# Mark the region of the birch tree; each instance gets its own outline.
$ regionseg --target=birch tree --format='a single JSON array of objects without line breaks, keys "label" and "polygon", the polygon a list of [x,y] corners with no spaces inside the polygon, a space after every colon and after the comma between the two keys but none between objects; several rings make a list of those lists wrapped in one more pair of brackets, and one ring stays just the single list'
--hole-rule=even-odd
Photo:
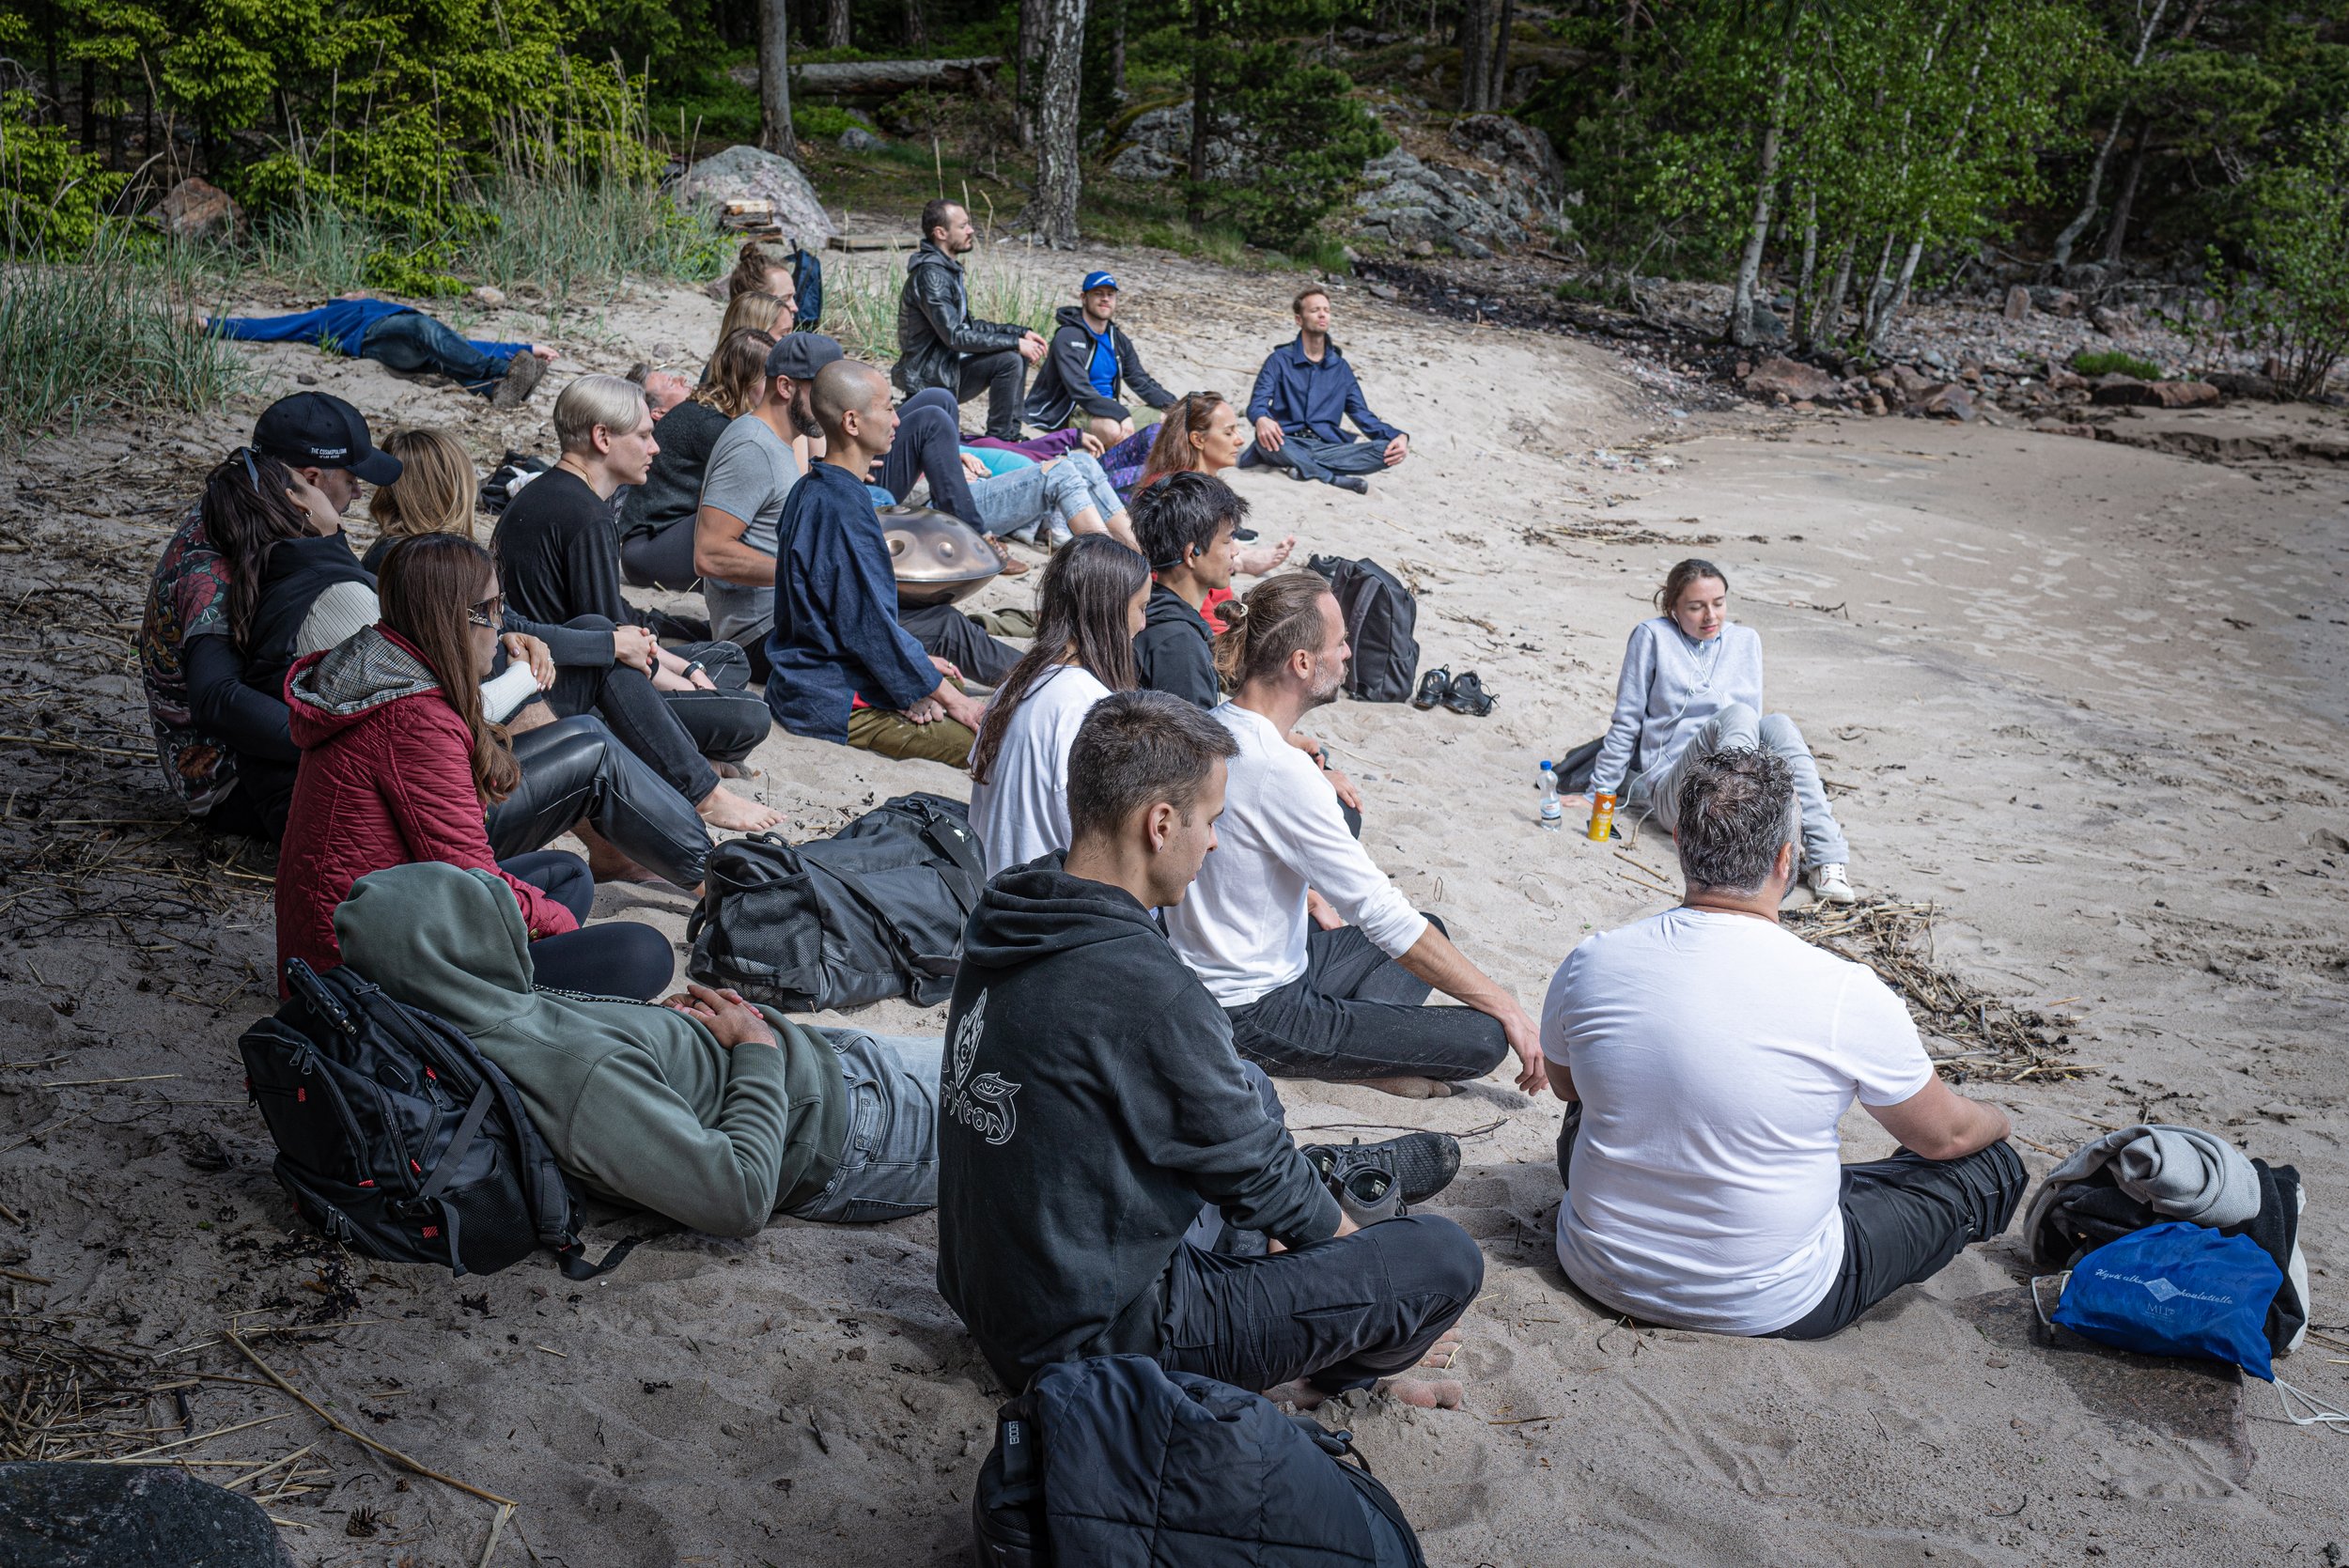
[{"label": "birch tree", "polygon": [[1042,81],[1036,114],[1038,237],[1056,248],[1073,248],[1078,241],[1077,210],[1081,188],[1081,157],[1080,142],[1080,105],[1086,0],[1041,0]]}]

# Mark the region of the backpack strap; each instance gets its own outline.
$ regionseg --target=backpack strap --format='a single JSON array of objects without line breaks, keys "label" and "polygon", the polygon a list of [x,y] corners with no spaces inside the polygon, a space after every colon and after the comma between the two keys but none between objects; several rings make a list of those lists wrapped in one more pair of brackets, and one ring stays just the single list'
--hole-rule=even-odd
[{"label": "backpack strap", "polygon": [[591,1280],[615,1269],[637,1246],[665,1233],[674,1226],[625,1237],[608,1250],[601,1261],[592,1263],[587,1260],[584,1243],[574,1236],[568,1244],[557,1250],[559,1266],[567,1279],[575,1281]]},{"label": "backpack strap", "polygon": [[[486,1079],[477,1090],[454,1136],[417,1193],[416,1202],[432,1203],[453,1177],[497,1099],[493,1087]],[[454,1217],[450,1220],[452,1247],[454,1250]]]}]

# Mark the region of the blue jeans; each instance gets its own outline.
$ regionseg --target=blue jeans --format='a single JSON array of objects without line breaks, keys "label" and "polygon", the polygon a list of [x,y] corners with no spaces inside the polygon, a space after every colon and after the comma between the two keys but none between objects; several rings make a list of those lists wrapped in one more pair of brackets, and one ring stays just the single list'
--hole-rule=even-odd
[{"label": "blue jeans", "polygon": [[939,1093],[943,1042],[939,1038],[879,1036],[855,1029],[821,1029],[839,1058],[849,1096],[848,1127],[836,1172],[823,1193],[790,1212],[798,1219],[832,1223],[863,1223],[895,1219],[935,1207],[937,1191]]},{"label": "blue jeans", "polygon": [[440,374],[463,383],[469,391],[487,396],[493,392],[510,362],[491,357],[439,320],[421,312],[411,310],[379,319],[368,326],[359,356],[379,361],[397,372]]},{"label": "blue jeans", "polygon": [[1055,540],[1070,534],[1072,518],[1088,506],[1096,508],[1104,521],[1127,509],[1096,458],[1080,451],[1064,456],[1050,468],[1035,464],[970,484],[969,492],[984,531],[992,536],[1029,535],[1045,526]]}]

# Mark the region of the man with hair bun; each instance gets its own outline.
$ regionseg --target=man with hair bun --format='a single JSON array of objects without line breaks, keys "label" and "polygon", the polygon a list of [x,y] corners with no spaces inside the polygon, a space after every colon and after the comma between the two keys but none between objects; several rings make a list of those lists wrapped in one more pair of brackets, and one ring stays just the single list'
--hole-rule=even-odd
[{"label": "man with hair bun", "polygon": [[[1571,1107],[1558,1147],[1567,1195],[1558,1213],[1557,1251],[1568,1279],[1609,1309],[1658,1324],[1739,1335],[1818,1339],[1833,1334],[1895,1290],[1937,1274],[1967,1246],[2002,1234],[2027,1185],[2003,1110],[1959,1096],[1937,1077],[1904,1002],[1874,972],[1782,930],[1778,911],[1797,875],[1803,827],[1792,765],[1774,751],[1748,746],[1696,754],[1681,766],[1674,835],[1687,889],[1679,908],[1582,941],[1557,970],[1543,1011],[1542,1044],[1552,1091]],[[1839,1122],[1855,1098],[1899,1143],[1888,1159],[1841,1165]]]},{"label": "man with hair bun", "polygon": [[984,706],[962,692],[953,662],[931,656],[897,620],[894,567],[863,475],[893,441],[897,424],[887,378],[869,365],[843,359],[823,365],[811,385],[811,413],[825,436],[826,454],[790,491],[779,521],[767,700],[778,722],[790,732],[899,757],[918,757],[965,768]]},{"label": "man with hair bun", "polygon": [[[1227,1012],[1240,1053],[1275,1076],[1365,1083],[1414,1098],[1448,1094],[1454,1082],[1487,1076],[1515,1049],[1521,1064],[1517,1084],[1531,1094],[1543,1082],[1535,1031],[1516,1001],[1455,947],[1441,924],[1413,908],[1349,832],[1337,798],[1315,761],[1287,738],[1303,712],[1335,698],[1350,656],[1342,615],[1326,582],[1308,571],[1268,577],[1245,596],[1245,615],[1218,641],[1217,656],[1235,695],[1212,712],[1237,740],[1220,848],[1181,908],[1165,911],[1173,947]],[[1463,1006],[1423,1006],[1431,989],[1440,989]]]}]

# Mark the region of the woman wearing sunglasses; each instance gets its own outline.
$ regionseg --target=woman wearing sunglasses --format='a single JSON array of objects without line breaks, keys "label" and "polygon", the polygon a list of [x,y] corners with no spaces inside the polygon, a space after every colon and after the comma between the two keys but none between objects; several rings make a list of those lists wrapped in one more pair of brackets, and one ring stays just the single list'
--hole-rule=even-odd
[{"label": "woman wearing sunglasses", "polygon": [[484,715],[481,681],[492,665],[504,613],[498,581],[487,551],[451,534],[415,536],[388,556],[379,584],[381,623],[296,664],[287,686],[293,737],[303,752],[279,860],[276,900],[279,960],[299,956],[320,970],[340,962],[332,915],[357,877],[397,864],[431,859],[501,877],[521,903],[537,979],[543,986],[647,1000],[669,983],[674,960],[669,941],[651,927],[621,921],[583,928],[594,884],[584,861],[538,847],[584,817],[619,851],[679,886],[699,891],[709,841],[692,808],[590,716],[568,718],[513,741]]}]

